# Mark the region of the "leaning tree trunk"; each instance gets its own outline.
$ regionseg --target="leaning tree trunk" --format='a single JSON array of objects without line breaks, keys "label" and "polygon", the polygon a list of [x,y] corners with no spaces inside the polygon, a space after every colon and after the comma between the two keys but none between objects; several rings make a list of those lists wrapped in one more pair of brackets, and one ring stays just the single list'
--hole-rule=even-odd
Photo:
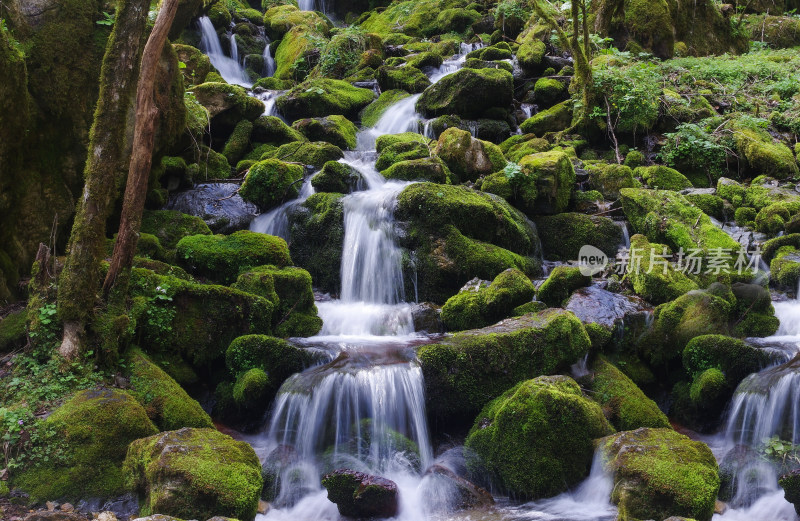
[{"label": "leaning tree trunk", "polygon": [[151,167],[158,111],[154,98],[155,81],[160,57],[178,7],[179,0],[163,0],[155,25],[149,37],[142,57],[141,72],[137,89],[136,124],[130,165],[124,199],[118,236],[114,248],[110,266],[103,287],[104,291],[107,295],[116,284],[121,273],[130,269],[137,245]]},{"label": "leaning tree trunk", "polygon": [[80,352],[81,335],[85,325],[96,305],[101,282],[100,263],[105,254],[106,222],[119,195],[130,153],[130,142],[127,136],[129,111],[134,101],[150,0],[121,0],[117,8],[115,25],[107,45],[100,77],[100,91],[91,132],[85,174],[85,188],[79,200],[68,248],[69,252],[58,286],[58,307],[60,317],[64,323],[64,336],[58,353],[71,360]]}]

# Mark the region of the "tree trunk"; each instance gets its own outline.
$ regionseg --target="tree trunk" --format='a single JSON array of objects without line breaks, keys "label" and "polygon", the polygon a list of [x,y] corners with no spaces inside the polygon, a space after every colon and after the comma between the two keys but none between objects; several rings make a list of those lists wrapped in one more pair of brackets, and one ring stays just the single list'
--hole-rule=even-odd
[{"label": "tree trunk", "polygon": [[136,124],[130,165],[122,210],[120,226],[109,269],[103,288],[106,295],[114,287],[121,273],[130,269],[136,249],[151,167],[158,111],[154,98],[155,79],[161,54],[178,7],[179,0],[164,0],[152,31],[146,44],[142,58],[141,72],[137,89]]},{"label": "tree trunk", "polygon": [[130,141],[127,135],[129,111],[133,104],[150,0],[121,0],[118,6],[114,28],[107,45],[100,77],[100,91],[89,142],[84,191],[79,201],[68,247],[69,253],[58,286],[58,306],[60,317],[65,324],[64,337],[58,352],[67,359],[73,359],[80,351],[80,340],[85,324],[96,305],[100,284],[100,262],[105,257],[106,222],[119,195],[130,153]]}]

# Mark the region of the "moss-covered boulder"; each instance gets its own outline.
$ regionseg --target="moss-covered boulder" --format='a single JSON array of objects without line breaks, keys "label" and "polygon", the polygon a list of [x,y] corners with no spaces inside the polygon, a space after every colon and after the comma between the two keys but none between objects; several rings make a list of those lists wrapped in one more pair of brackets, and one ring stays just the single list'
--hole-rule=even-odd
[{"label": "moss-covered boulder", "polygon": [[591,391],[590,396],[596,400],[603,408],[607,416],[616,429],[622,431],[634,430],[641,427],[662,428],[671,428],[666,416],[651,399],[644,394],[635,383],[603,356],[598,356],[591,365],[591,374],[585,378],[585,383]]},{"label": "moss-covered boulder", "polygon": [[262,486],[260,462],[254,451],[246,442],[238,441],[213,429],[197,429],[185,428],[136,440],[129,448],[125,462],[125,469],[129,482],[140,496],[140,515],[149,515],[157,512],[187,519],[206,519],[219,515],[249,521],[255,518]]},{"label": "moss-covered boulder", "polygon": [[12,484],[28,493],[36,502],[59,498],[75,501],[89,497],[112,498],[120,495],[127,490],[122,464],[129,445],[133,441],[158,432],[142,406],[129,394],[120,390],[103,389],[80,391],[55,410],[44,422],[43,427],[53,435],[46,441],[50,446],[41,448],[52,451],[53,456],[12,476]]},{"label": "moss-covered boulder", "polygon": [[489,327],[458,333],[438,343],[423,346],[417,351],[425,379],[427,411],[435,423],[449,426],[470,421],[490,401],[518,382],[538,376],[557,372],[568,367],[589,351],[590,340],[580,321],[572,313],[555,309],[551,309],[508,319]]},{"label": "moss-covered boulder", "polygon": [[209,58],[198,49],[189,45],[177,44],[173,44],[179,60],[186,65],[181,71],[184,77],[184,81],[186,85],[195,85],[203,83],[206,77],[211,70],[212,66]]},{"label": "moss-covered boulder", "polygon": [[534,85],[534,94],[535,100],[543,106],[550,106],[564,99],[567,95],[567,87],[563,82],[552,78],[539,78]]},{"label": "moss-covered boulder", "polygon": [[427,117],[434,117],[446,114],[455,114],[470,119],[482,117],[492,109],[508,110],[513,96],[513,78],[509,72],[501,69],[462,69],[444,78],[424,91],[417,102],[417,110]]},{"label": "moss-covered boulder", "polygon": [[292,263],[286,243],[282,238],[242,230],[229,235],[196,235],[183,238],[177,245],[177,257],[180,263],[193,273],[226,283],[232,283],[241,272],[251,267],[269,264],[282,267]]},{"label": "moss-covered boulder", "polygon": [[766,130],[753,128],[734,122],[732,126],[734,140],[738,151],[745,160],[750,170],[758,175],[767,175],[779,179],[785,179],[798,176],[800,170],[792,152],[785,144],[775,141]]},{"label": "moss-covered boulder", "polygon": [[739,339],[721,335],[702,335],[693,338],[689,341],[683,351],[683,364],[690,377],[695,378],[705,371],[714,368],[723,373],[729,397],[738,384],[749,374],[759,371],[769,360],[767,353]]},{"label": "moss-covered boulder", "polygon": [[780,248],[776,251],[770,263],[770,278],[783,287],[791,289],[796,289],[800,280],[800,252],[792,246],[787,245]]},{"label": "moss-covered boulder", "polygon": [[293,142],[306,140],[305,136],[300,132],[289,126],[276,116],[268,116],[264,115],[256,119],[253,123],[253,129],[251,135],[251,140],[255,143],[268,143],[277,146]]},{"label": "moss-covered boulder", "polygon": [[232,374],[241,374],[255,368],[269,373],[274,393],[282,382],[292,375],[301,371],[312,362],[312,357],[308,352],[294,346],[285,340],[264,335],[246,335],[234,339],[230,344],[225,355],[225,363]]},{"label": "moss-covered boulder", "polygon": [[626,520],[643,519],[663,519],[675,515],[705,521],[710,520],[714,510],[719,484],[718,466],[708,446],[669,429],[640,428],[636,430],[623,432],[609,436],[600,441],[600,447],[606,459],[605,467],[613,474],[615,483],[611,500],[618,506],[620,519]]},{"label": "moss-covered boulder", "polygon": [[[433,158],[431,151],[429,140],[417,134],[417,139],[397,142],[387,146],[382,146],[380,150],[380,154],[374,166],[382,172],[397,163],[404,161]],[[449,173],[449,168],[438,157],[434,159],[441,164],[441,168],[446,169]],[[382,141],[379,137],[378,141]]]},{"label": "moss-covered boulder", "polygon": [[403,181],[428,181],[439,184],[450,184],[450,172],[446,165],[437,157],[429,157],[427,158],[402,160],[393,164],[381,172],[387,179]]},{"label": "moss-covered boulder", "polygon": [[558,266],[553,269],[548,277],[539,287],[537,293],[537,299],[551,306],[556,307],[561,306],[574,290],[591,284],[591,277],[582,274],[580,268],[572,266]]},{"label": "moss-covered boulder", "polygon": [[541,376],[518,384],[488,404],[478,416],[464,444],[480,458],[480,465],[469,459],[467,463],[479,469],[482,464],[503,489],[517,497],[532,498],[552,496],[575,485],[588,475],[594,453],[593,440],[613,431],[597,404],[584,396],[576,382],[567,376]]},{"label": "moss-covered boulder", "polygon": [[324,141],[319,141],[315,142],[303,142],[287,143],[264,155],[261,159],[278,158],[282,161],[293,162],[320,168],[328,161],[337,161],[343,157],[343,153],[341,149],[335,145]]},{"label": "moss-covered boulder", "polygon": [[[541,216],[535,219],[537,229],[545,256],[565,261],[578,259],[578,254],[581,247],[585,245],[590,245],[602,250],[608,257],[613,257],[622,241],[622,229],[609,218],[602,216],[588,215],[581,213],[562,213],[550,216]],[[569,234],[564,234],[565,230],[569,230]]]},{"label": "moss-covered boulder", "polygon": [[401,67],[393,67],[384,65],[377,70],[376,78],[381,89],[385,91],[399,89],[411,93],[420,93],[430,86],[431,82],[427,76],[420,70],[414,66],[410,65],[406,65]]},{"label": "moss-covered boulder", "polygon": [[373,90],[355,87],[346,81],[322,78],[311,80],[301,83],[278,98],[276,102],[279,110],[287,119],[292,120],[313,117],[323,117],[331,115],[341,115],[354,120],[358,115],[359,111],[367,106],[376,98]]},{"label": "moss-covered boulder", "polygon": [[443,160],[452,173],[456,175],[459,181],[475,181],[478,177],[488,175],[501,170],[506,165],[506,161],[499,147],[491,143],[473,138],[470,133],[456,128],[451,128],[446,130],[440,135],[434,152]]},{"label": "moss-covered boulder", "polygon": [[607,200],[617,200],[620,196],[620,190],[624,188],[641,188],[641,183],[634,176],[633,170],[628,166],[616,164],[601,164],[590,168],[591,175],[590,180],[590,184],[592,188],[602,193]]},{"label": "moss-covered boulder", "polygon": [[673,190],[677,191],[692,187],[691,181],[676,170],[662,165],[656,165],[647,167],[641,166],[634,169],[633,174],[637,177],[641,177],[648,186],[655,189]]},{"label": "moss-covered boulder", "polygon": [[179,384],[158,366],[141,350],[135,348],[130,350],[125,358],[128,362],[128,368],[131,388],[130,392],[145,408],[149,417],[160,430],[174,430],[184,427],[213,428],[213,422],[197,401],[191,398]]},{"label": "moss-covered boulder", "polygon": [[242,119],[254,120],[264,113],[264,106],[261,100],[248,96],[245,89],[239,86],[225,83],[209,82],[195,86],[192,90],[195,97],[208,111],[213,123],[222,121],[232,126]]},{"label": "moss-covered boulder", "polygon": [[293,211],[289,218],[290,226],[290,248],[291,254],[297,265],[302,267],[310,273],[316,286],[327,292],[338,293],[340,284],[340,272],[344,235],[344,214],[342,202],[343,195],[339,193],[317,193],[310,197]]},{"label": "moss-covered boulder", "polygon": [[225,143],[222,153],[225,156],[229,163],[234,165],[243,157],[250,147],[250,139],[253,128],[253,123],[248,120],[241,120],[234,128],[233,132]]},{"label": "moss-covered boulder", "polygon": [[317,118],[307,118],[296,121],[292,124],[292,128],[300,132],[311,141],[325,141],[333,144],[342,149],[354,149],[356,146],[356,134],[357,130],[354,124],[342,115],[332,115],[327,117]]},{"label": "moss-covered boulder", "polygon": [[277,5],[266,6],[266,11],[263,18],[266,33],[272,42],[279,40],[294,27],[299,26],[302,28],[313,31],[320,34],[326,34],[328,30],[328,22],[318,13],[314,11],[300,11],[297,6],[290,3],[282,4],[278,1]]},{"label": "moss-covered boulder", "polygon": [[540,72],[545,54],[547,49],[545,43],[538,38],[535,32],[534,27],[538,24],[529,24],[518,39],[522,43],[517,50],[517,60],[524,71],[530,75]]},{"label": "moss-covered boulder", "polygon": [[664,260],[671,257],[671,251],[665,245],[649,242],[646,237],[640,234],[635,234],[631,239],[631,253],[639,259],[639,263],[636,269],[631,269],[628,274],[635,293],[653,304],[661,304],[671,301],[692,290],[698,289],[698,284],[682,271],[675,268],[673,264]]},{"label": "moss-covered boulder", "polygon": [[388,479],[347,469],[340,469],[325,475],[322,479],[322,484],[327,490],[329,500],[336,504],[340,514],[347,517],[360,518],[380,518],[393,517],[397,514],[399,506],[398,491],[397,484]]},{"label": "moss-covered boulder", "polygon": [[12,313],[4,317],[0,322],[0,353],[7,353],[16,348],[24,346],[27,340],[27,311],[23,309]]},{"label": "moss-covered boulder", "polygon": [[535,289],[529,278],[519,270],[509,269],[498,275],[490,285],[486,286],[469,284],[463,288],[461,292],[447,300],[441,311],[441,320],[447,329],[453,331],[484,327],[510,315],[513,309],[532,300],[535,293]]},{"label": "moss-covered boulder", "polygon": [[570,125],[572,121],[572,107],[569,101],[565,101],[555,105],[552,107],[537,113],[520,124],[521,131],[526,134],[534,134],[538,136],[542,136],[546,133],[551,132],[558,132],[567,129]]},{"label": "moss-covered boulder", "polygon": [[336,161],[328,161],[324,165],[321,171],[312,177],[311,183],[316,192],[322,192],[346,194],[356,190],[362,180],[360,173],[354,168],[344,163]]},{"label": "moss-covered boulder", "polygon": [[304,177],[304,169],[302,165],[288,163],[275,159],[267,159],[257,162],[251,166],[243,184],[239,190],[239,195],[245,200],[258,205],[264,212],[286,201],[296,198],[299,193],[299,181]]},{"label": "moss-covered boulder", "polygon": [[[407,1],[392,4],[384,10],[377,10],[373,12],[362,22],[361,26],[364,30],[384,35],[401,33],[405,35],[417,37],[428,37],[453,31],[462,32],[466,29],[464,16],[458,15],[450,10],[466,11],[467,4],[462,0],[433,0]],[[471,17],[475,14],[467,14]]]},{"label": "moss-covered boulder", "polygon": [[[432,183],[417,183],[405,188],[398,197],[395,215],[397,220],[406,223],[409,233],[401,238],[401,245],[413,251],[414,264],[408,266],[408,281],[413,280],[412,273],[416,273],[417,291],[419,300],[443,303],[467,281],[475,277],[490,280],[506,269],[514,267],[530,276],[538,271],[538,263],[535,259],[539,251],[538,237],[524,216],[501,199],[465,187],[440,185]],[[409,295],[414,292],[414,287],[408,286]]]}]

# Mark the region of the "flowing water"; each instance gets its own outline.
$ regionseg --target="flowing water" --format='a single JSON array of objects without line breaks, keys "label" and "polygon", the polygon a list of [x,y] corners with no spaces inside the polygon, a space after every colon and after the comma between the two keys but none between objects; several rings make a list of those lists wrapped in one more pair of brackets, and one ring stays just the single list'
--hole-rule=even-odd
[{"label": "flowing water", "polygon": [[210,19],[206,16],[199,17],[199,26],[201,33],[201,49],[209,58],[212,64],[219,72],[226,82],[233,84],[240,85],[247,88],[251,87],[252,83],[243,66],[239,63],[238,56],[238,49],[234,35],[230,34],[232,56],[226,56],[223,50],[217,33]]}]

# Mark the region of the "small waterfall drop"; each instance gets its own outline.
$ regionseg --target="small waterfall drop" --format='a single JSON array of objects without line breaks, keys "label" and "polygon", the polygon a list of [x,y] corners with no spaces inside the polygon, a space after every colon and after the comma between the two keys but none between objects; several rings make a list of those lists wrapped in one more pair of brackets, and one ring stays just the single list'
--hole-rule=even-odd
[{"label": "small waterfall drop", "polygon": [[304,180],[299,193],[298,198],[283,204],[269,211],[258,216],[251,222],[250,229],[252,231],[280,237],[289,240],[289,216],[293,209],[305,202],[315,191],[311,183],[311,175]]},{"label": "small waterfall drop", "polygon": [[270,42],[267,37],[267,44],[265,48],[263,53],[264,63],[264,77],[271,77],[275,74],[277,66],[274,58],[271,53]]},{"label": "small waterfall drop", "polygon": [[212,64],[219,72],[226,82],[239,85],[248,88],[253,85],[245,70],[238,61],[238,50],[234,35],[230,34],[231,44],[231,50],[234,56],[229,57],[224,54],[219,38],[209,16],[203,16],[199,18],[199,26],[201,33],[201,49],[209,58]]}]

